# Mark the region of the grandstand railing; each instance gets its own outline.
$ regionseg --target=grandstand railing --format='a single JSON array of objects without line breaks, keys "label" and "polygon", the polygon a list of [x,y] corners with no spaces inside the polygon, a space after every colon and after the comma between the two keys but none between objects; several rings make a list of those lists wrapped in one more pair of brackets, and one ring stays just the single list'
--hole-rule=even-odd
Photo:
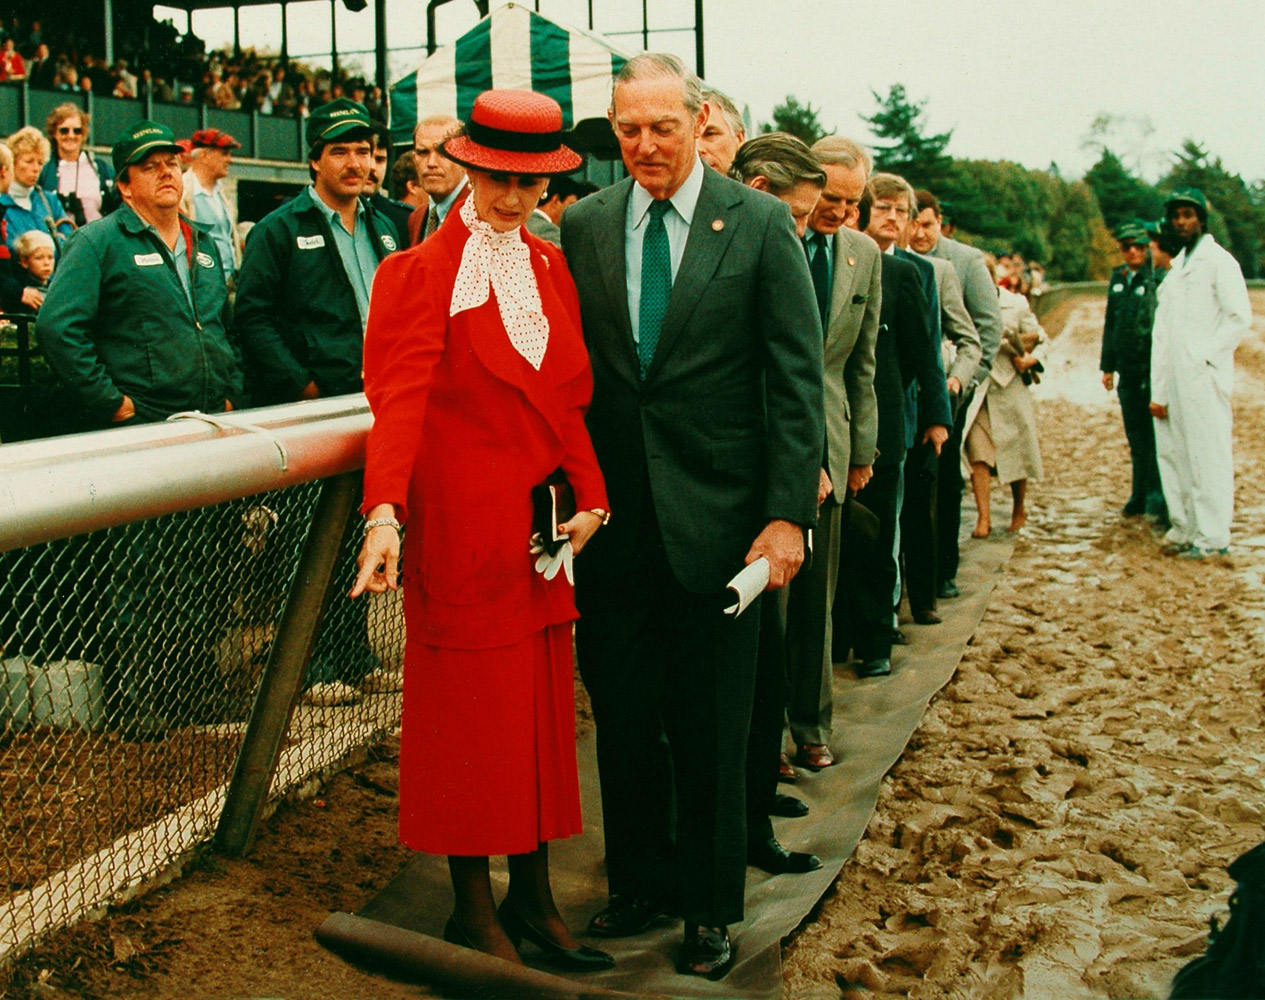
[{"label": "grandstand railing", "polygon": [[7,135],[28,124],[43,131],[48,114],[59,105],[72,102],[90,115],[87,145],[108,147],[122,130],[143,117],[169,126],[176,136],[188,136],[200,128],[214,127],[228,132],[243,145],[235,154],[242,157],[296,163],[305,161],[306,147],[303,137],[304,119],[261,114],[257,111],[225,110],[198,103],[167,103],[154,101],[151,95],[138,99],[119,98],[78,91],[48,90],[31,87],[27,81],[0,82],[0,135]]},{"label": "grandstand railing", "polygon": [[165,423],[0,446],[0,871],[0,966],[30,948],[42,936],[137,891],[212,839],[228,853],[245,852],[270,801],[330,770],[399,725],[403,624],[398,593],[348,601],[358,542],[359,472],[371,416],[361,395],[228,414],[183,416]]}]

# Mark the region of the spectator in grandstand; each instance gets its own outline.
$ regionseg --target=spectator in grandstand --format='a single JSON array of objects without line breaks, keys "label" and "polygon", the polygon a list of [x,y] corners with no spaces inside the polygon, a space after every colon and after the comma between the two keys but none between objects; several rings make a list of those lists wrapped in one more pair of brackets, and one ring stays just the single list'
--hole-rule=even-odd
[{"label": "spectator in grandstand", "polygon": [[127,60],[119,59],[115,63],[112,73],[114,84],[112,93],[115,98],[128,98],[135,99],[138,95],[138,81],[136,76],[129,71]]},{"label": "spectator in grandstand", "polygon": [[89,115],[76,104],[64,103],[54,108],[46,120],[46,133],[56,148],[56,155],[45,164],[39,176],[39,185],[43,190],[56,192],[78,227],[103,216],[103,206],[113,184],[114,172],[108,161],[98,158],[84,147],[89,125]]},{"label": "spectator in grandstand", "polygon": [[8,207],[5,216],[8,245],[12,253],[19,235],[29,230],[38,229],[48,232],[55,240],[60,255],[60,245],[75,229],[74,221],[67,213],[56,193],[45,190],[39,182],[41,169],[49,159],[51,146],[47,138],[32,126],[26,126],[9,136],[6,142],[13,157],[13,178],[8,192],[0,197],[0,203]]},{"label": "spectator in grandstand", "polygon": [[33,56],[28,65],[28,77],[31,87],[38,89],[52,89],[54,85],[57,71],[56,61],[51,57],[48,45],[41,42],[36,47]]},{"label": "spectator in grandstand", "polygon": [[[1041,347],[1049,340],[1023,296],[998,285],[997,291],[1002,327],[1001,344],[988,378],[979,388],[965,418],[964,452],[971,469],[971,483],[977,509],[977,521],[971,536],[982,539],[990,534],[990,491],[992,475],[1010,486],[1013,502],[1010,531],[1018,531],[1026,521],[1026,481],[1042,478],[1042,464],[1037,432],[1035,408],[1029,388],[1043,369]],[[999,277],[994,259],[985,253],[985,263],[994,281]]]},{"label": "spectator in grandstand", "polygon": [[22,56],[16,50],[15,40],[11,37],[5,39],[0,49],[0,81],[11,80],[20,80],[26,78],[26,66]]},{"label": "spectator in grandstand", "polygon": [[55,266],[55,249],[52,237],[40,230],[29,230],[17,240],[14,257],[18,265],[17,275],[21,289],[21,304],[37,312],[44,301]]},{"label": "spectator in grandstand", "polygon": [[[515,944],[526,937],[554,964],[575,972],[610,967],[611,955],[578,944],[557,911],[549,884],[548,841],[580,833],[581,817],[575,750],[572,627],[576,614],[569,562],[608,519],[605,487],[583,419],[593,386],[573,282],[562,252],[522,231],[550,176],[577,168],[581,158],[561,144],[562,109],[545,95],[490,91],[478,96],[471,114],[480,131],[443,140],[439,152],[468,168],[473,192],[421,248],[389,259],[379,270],[366,342],[366,390],[375,418],[365,458],[365,539],[351,596],[397,588],[401,521],[409,527],[404,604],[410,640],[406,645],[400,797],[400,838],[411,849],[447,855],[457,903],[444,931],[445,940],[520,963]],[[560,466],[573,490],[577,513],[544,518],[570,537],[553,557],[528,555],[534,489]],[[487,855],[509,854],[510,887],[498,910],[493,897]],[[459,543],[464,554],[450,561],[454,517],[480,525]],[[470,753],[469,733],[495,732],[495,740]],[[487,468],[497,469],[496,489],[488,490]]]},{"label": "spectator in grandstand", "polygon": [[232,151],[241,146],[231,134],[214,128],[196,130],[191,138],[190,167],[183,177],[183,193],[179,209],[186,217],[204,224],[219,248],[224,275],[231,289],[241,261],[241,244],[237,234],[237,212],[234,200],[228,199],[223,186],[232,162]]},{"label": "spectator in grandstand", "polygon": [[235,409],[244,403],[240,358],[227,333],[228,301],[217,247],[204,227],[180,217],[181,179],[176,141],[168,128],[143,119],[124,131],[113,146],[112,157],[123,205],[108,217],[88,224],[68,241],[40,313],[36,334],[46,359],[63,380],[87,427],[161,420],[178,411],[198,409],[209,412]]},{"label": "spectator in grandstand", "polygon": [[279,64],[272,70],[272,77],[261,105],[260,112],[288,118],[294,116],[297,103],[297,96],[294,86],[289,82],[284,64]]}]

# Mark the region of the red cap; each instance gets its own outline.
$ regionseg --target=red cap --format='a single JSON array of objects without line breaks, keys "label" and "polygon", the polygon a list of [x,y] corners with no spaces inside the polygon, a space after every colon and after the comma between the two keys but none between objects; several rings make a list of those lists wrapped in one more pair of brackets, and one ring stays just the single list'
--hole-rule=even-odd
[{"label": "red cap", "polygon": [[562,143],[562,112],[558,103],[545,95],[523,90],[489,90],[477,96],[465,133],[443,141],[441,148],[445,155],[464,166],[484,171],[536,175],[551,175],[573,172],[583,163],[582,158]]},{"label": "red cap", "polygon": [[232,149],[241,148],[241,144],[228,133],[215,128],[206,128],[195,132],[190,140],[192,148]]}]

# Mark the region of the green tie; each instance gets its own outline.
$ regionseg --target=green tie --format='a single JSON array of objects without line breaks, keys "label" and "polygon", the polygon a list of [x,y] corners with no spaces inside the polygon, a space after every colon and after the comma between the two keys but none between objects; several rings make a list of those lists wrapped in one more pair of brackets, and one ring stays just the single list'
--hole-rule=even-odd
[{"label": "green tie", "polygon": [[640,376],[644,381],[656,349],[668,303],[672,282],[670,246],[663,217],[671,206],[670,200],[652,201],[649,210],[649,219],[643,243],[642,254],[638,351]]}]

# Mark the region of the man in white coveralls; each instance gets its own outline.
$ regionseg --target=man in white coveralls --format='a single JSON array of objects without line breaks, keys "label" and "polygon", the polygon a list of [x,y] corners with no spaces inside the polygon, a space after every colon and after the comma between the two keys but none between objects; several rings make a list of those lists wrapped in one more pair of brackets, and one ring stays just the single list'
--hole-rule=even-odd
[{"label": "man in white coveralls", "polygon": [[1251,313],[1246,285],[1237,261],[1207,232],[1208,207],[1205,196],[1197,187],[1178,188],[1166,202],[1166,216],[1183,245],[1159,291],[1152,346],[1150,411],[1155,419],[1157,460],[1172,527],[1166,535],[1166,550],[1191,559],[1227,552],[1233,508],[1233,479],[1231,398],[1234,349],[1250,329]]}]

